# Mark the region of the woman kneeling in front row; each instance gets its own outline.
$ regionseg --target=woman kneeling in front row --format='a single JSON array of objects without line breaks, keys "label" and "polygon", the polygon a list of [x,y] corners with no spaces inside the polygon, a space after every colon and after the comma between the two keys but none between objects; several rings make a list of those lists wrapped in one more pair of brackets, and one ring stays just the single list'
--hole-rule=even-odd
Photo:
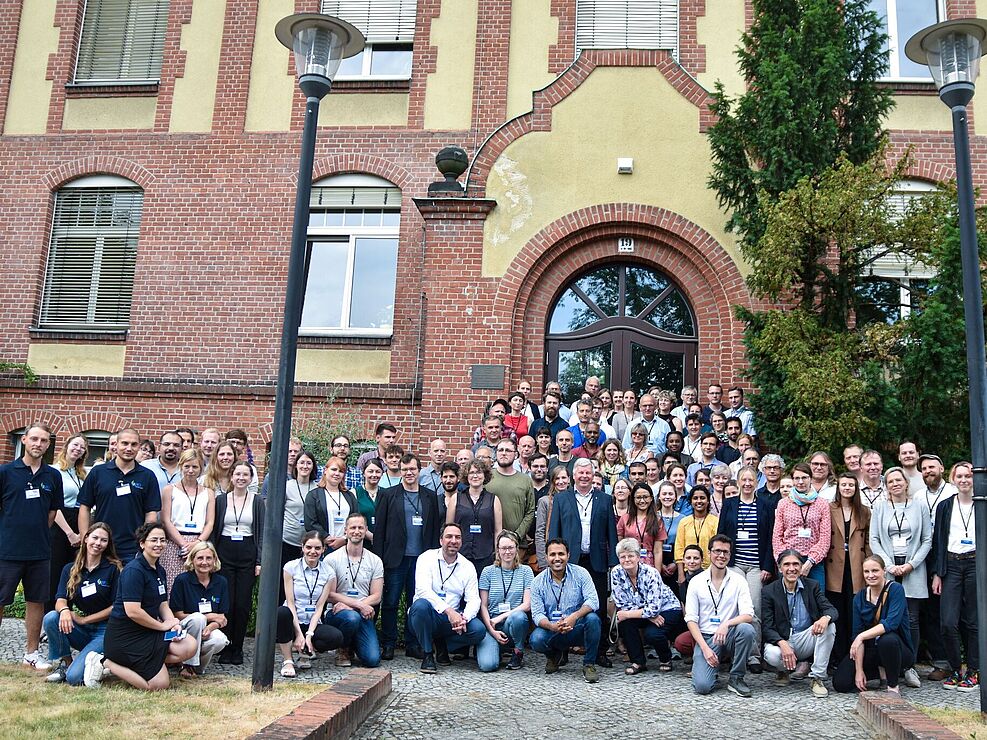
[{"label": "woman kneeling in front row", "polygon": [[852,632],[854,636],[849,655],[840,663],[833,677],[833,685],[836,692],[847,693],[866,690],[868,681],[885,678],[889,692],[899,693],[898,682],[900,673],[914,665],[915,653],[912,644],[908,609],[904,588],[899,582],[886,580],[886,564],[880,556],[872,555],[863,561],[863,573],[866,586],[853,598]]},{"label": "woman kneeling in front row", "polygon": [[93,651],[86,658],[84,680],[86,686],[97,687],[108,672],[134,687],[151,691],[167,689],[170,683],[167,665],[181,664],[196,653],[197,639],[180,630],[180,621],[172,612],[167,602],[166,574],[159,561],[168,541],[163,527],[157,523],[145,523],[134,533],[141,553],[125,565],[119,579],[119,586],[105,635],[105,656]]}]

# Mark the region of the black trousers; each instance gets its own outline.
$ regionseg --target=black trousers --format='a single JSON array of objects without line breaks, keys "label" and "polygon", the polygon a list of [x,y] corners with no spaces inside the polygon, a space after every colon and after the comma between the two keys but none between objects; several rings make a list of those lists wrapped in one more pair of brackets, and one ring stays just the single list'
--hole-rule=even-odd
[{"label": "black trousers", "polygon": [[961,666],[961,639],[966,653],[968,670],[979,670],[979,656],[977,614],[977,587],[975,558],[963,560],[947,560],[940,601],[941,611],[941,623],[947,658],[952,670],[959,670]]},{"label": "black trousers", "polygon": [[[50,529],[51,546],[50,571],[50,599],[45,602],[45,613],[54,609],[55,596],[63,567],[74,560],[79,548],[72,547],[63,531],[58,525],[53,523]],[[62,508],[61,511],[67,522],[74,532],[78,532],[78,508]]]},{"label": "black trousers", "polygon": [[609,627],[610,622],[608,614],[607,603],[609,588],[609,582],[608,573],[595,571],[591,565],[591,559],[588,554],[580,555],[579,565],[589,570],[599,601],[599,607],[597,611],[602,627],[597,658],[598,660],[605,657],[610,644]]},{"label": "black trousers", "polygon": [[218,552],[222,565],[220,572],[228,581],[230,601],[230,610],[227,629],[230,642],[229,648],[234,651],[242,651],[251,609],[253,590],[256,579],[255,572],[257,552],[253,537],[246,537],[241,541],[233,541],[228,537],[220,536],[216,543]]},{"label": "black trousers", "polygon": [[834,645],[830,658],[830,667],[836,667],[848,654],[852,639],[851,631],[852,627],[853,602],[854,594],[850,561],[846,556],[841,592],[826,591],[826,597],[837,610],[836,633]]},{"label": "black trousers", "polygon": [[[879,678],[879,666],[885,669],[888,687],[897,687],[899,676],[903,670],[909,668],[913,665],[915,657],[911,649],[905,646],[896,633],[889,633],[863,643],[864,651],[863,668],[868,680]],[[848,654],[837,668],[833,676],[833,686],[836,691],[842,693],[852,693],[858,691],[855,682],[856,665]]]},{"label": "black trousers", "polygon": [[[345,639],[341,631],[334,627],[320,623],[316,628],[312,638],[312,643],[317,653],[326,652],[337,649],[345,643]],[[295,634],[292,613],[288,607],[283,605],[279,607],[277,614],[276,642],[280,644],[294,642]],[[306,631],[309,625],[302,624],[303,635]]]}]

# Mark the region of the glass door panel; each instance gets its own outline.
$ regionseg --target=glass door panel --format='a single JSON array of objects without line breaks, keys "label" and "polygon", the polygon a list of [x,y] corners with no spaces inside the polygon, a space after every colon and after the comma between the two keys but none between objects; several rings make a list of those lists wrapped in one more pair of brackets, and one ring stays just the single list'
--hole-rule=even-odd
[{"label": "glass door panel", "polygon": [[684,384],[685,355],[665,352],[644,346],[632,341],[630,345],[631,350],[629,367],[630,385],[638,395],[654,386],[679,392]]},{"label": "glass door panel", "polygon": [[584,389],[586,378],[594,375],[599,377],[602,387],[608,387],[611,377],[612,359],[611,342],[588,348],[562,351],[558,351],[558,373],[557,378],[562,388],[563,398],[570,402],[579,398]]}]

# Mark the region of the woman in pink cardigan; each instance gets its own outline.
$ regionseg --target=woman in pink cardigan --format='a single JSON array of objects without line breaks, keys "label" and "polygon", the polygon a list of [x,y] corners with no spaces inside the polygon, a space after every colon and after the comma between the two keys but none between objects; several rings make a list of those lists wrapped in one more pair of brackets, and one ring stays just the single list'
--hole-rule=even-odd
[{"label": "woman in pink cardigan", "polygon": [[775,558],[785,549],[793,549],[801,553],[804,559],[801,576],[813,578],[820,584],[820,588],[825,589],[825,559],[830,547],[831,529],[829,505],[811,486],[811,468],[805,463],[798,463],[793,467],[792,480],[794,485],[790,494],[779,502],[776,511],[772,542]]}]

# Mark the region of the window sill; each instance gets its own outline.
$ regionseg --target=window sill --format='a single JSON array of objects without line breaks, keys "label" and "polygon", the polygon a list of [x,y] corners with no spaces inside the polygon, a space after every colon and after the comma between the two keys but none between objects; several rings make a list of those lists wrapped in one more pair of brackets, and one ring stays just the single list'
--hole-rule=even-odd
[{"label": "window sill", "polygon": [[88,84],[69,83],[65,85],[66,97],[71,98],[106,97],[153,97],[158,95],[159,83],[142,83],[134,84],[122,83]]},{"label": "window sill", "polygon": [[892,90],[894,94],[898,95],[921,96],[938,96],[938,90],[933,81],[924,82],[884,80],[886,81],[879,81],[878,85],[883,88]]},{"label": "window sill", "polygon": [[304,348],[311,348],[325,346],[366,347],[390,347],[393,338],[389,336],[379,337],[366,337],[339,335],[303,335],[298,337],[298,346]]},{"label": "window sill", "polygon": [[106,343],[110,342],[117,343],[127,342],[128,330],[74,330],[50,329],[31,327],[29,331],[31,339],[48,340],[92,341]]},{"label": "window sill", "polygon": [[410,79],[381,79],[366,78],[362,79],[346,79],[333,81],[332,90],[334,94],[359,93],[404,93],[409,91],[411,86]]}]

